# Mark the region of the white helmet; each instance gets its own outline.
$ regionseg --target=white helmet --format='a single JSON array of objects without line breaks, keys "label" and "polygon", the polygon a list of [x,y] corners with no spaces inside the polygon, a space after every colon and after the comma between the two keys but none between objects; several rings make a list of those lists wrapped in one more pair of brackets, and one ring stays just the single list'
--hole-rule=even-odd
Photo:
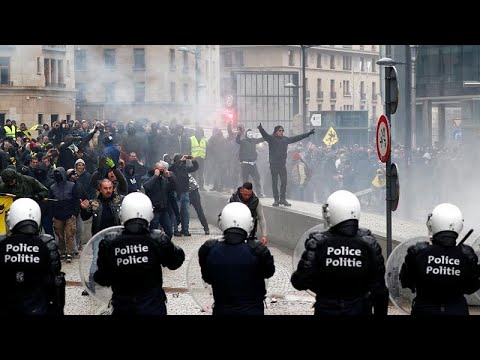
[{"label": "white helmet", "polygon": [[447,203],[443,203],[436,206],[431,213],[427,216],[427,227],[429,231],[429,235],[433,236],[437,233],[443,231],[454,231],[457,235],[461,232],[463,228],[464,220],[463,216],[459,208],[453,204]]},{"label": "white helmet", "polygon": [[37,227],[40,227],[41,221],[41,210],[37,202],[32,199],[28,198],[19,198],[13,202],[8,211],[6,217],[6,223],[10,232],[19,223],[26,220],[33,220],[37,225]]},{"label": "white helmet", "polygon": [[326,221],[329,226],[332,227],[346,220],[355,219],[359,220],[360,218],[361,207],[358,198],[352,193],[348,191],[344,190],[340,190],[333,193],[328,197],[327,202],[322,206],[323,212],[323,217]]},{"label": "white helmet", "polygon": [[254,220],[251,214],[250,210],[245,204],[238,202],[233,202],[226,205],[219,216],[218,221],[218,226],[223,232],[231,228],[239,228],[245,230],[249,234],[253,230],[254,224]]},{"label": "white helmet", "polygon": [[153,206],[150,198],[146,195],[140,192],[133,192],[124,197],[120,209],[120,219],[123,225],[127,221],[133,219],[145,219],[149,224],[153,217]]}]

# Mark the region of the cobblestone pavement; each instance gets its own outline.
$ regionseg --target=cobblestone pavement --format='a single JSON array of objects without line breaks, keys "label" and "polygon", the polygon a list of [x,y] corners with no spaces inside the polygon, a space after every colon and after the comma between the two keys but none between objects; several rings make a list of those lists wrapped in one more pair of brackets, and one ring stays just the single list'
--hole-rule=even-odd
[{"label": "cobblestone pavement", "polygon": [[[174,237],[172,241],[185,251],[186,257],[185,263],[178,269],[174,271],[166,269],[164,273],[164,286],[167,296],[167,310],[170,315],[209,315],[208,309],[204,312],[201,307],[190,294],[187,284],[187,271],[191,272],[189,280],[200,277],[199,268],[196,264],[196,253],[199,247],[207,240],[221,235],[220,231],[214,224],[210,227],[211,235],[204,235],[203,229],[197,219],[192,219],[190,225],[191,237]],[[312,315],[314,299],[308,292],[294,290],[290,283],[290,277],[293,267],[291,254],[287,251],[270,245],[269,248],[275,260],[276,272],[267,284],[266,315]],[[70,315],[96,315],[106,308],[106,304],[101,303],[91,296],[82,296],[83,287],[80,280],[79,260],[75,259],[69,264],[62,262],[62,269],[66,274],[67,284],[65,314]],[[208,304],[209,296],[196,296],[202,305]],[[397,315],[403,313],[391,306],[388,314]],[[192,291],[197,288],[190,284]],[[194,260],[190,263],[193,256]]]}]

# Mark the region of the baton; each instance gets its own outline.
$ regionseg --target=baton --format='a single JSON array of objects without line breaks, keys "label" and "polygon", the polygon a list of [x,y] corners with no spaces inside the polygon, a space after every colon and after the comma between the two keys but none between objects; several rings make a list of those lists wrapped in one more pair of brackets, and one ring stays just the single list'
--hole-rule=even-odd
[{"label": "baton", "polygon": [[457,246],[459,246],[463,244],[469,236],[473,233],[474,229],[470,229],[468,233],[465,236],[458,244]]}]

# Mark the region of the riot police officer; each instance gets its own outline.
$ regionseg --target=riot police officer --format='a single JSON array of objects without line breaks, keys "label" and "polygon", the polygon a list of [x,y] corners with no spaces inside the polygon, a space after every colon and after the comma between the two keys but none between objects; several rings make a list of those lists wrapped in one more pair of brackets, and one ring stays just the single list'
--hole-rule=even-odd
[{"label": "riot police officer", "polygon": [[154,215],[152,202],[146,195],[140,192],[134,192],[127,195],[123,200],[120,210],[120,217],[125,229],[120,236],[110,236],[106,234],[104,239],[100,239],[97,262],[98,269],[94,274],[94,281],[103,286],[111,286],[113,292],[112,297],[113,315],[167,315],[166,296],[162,287],[163,283],[162,265],[172,270],[179,268],[185,260],[185,253],[181,248],[173,244],[168,236],[158,230],[149,230],[149,224]]},{"label": "riot police officer", "polygon": [[12,232],[9,236],[3,235],[0,239],[0,286],[2,293],[0,300],[0,313],[4,315],[63,315],[65,300],[65,275],[61,270],[60,254],[57,243],[51,235],[44,234],[39,235],[41,219],[41,211],[37,202],[29,198],[20,198],[13,202],[7,214],[6,221],[8,229]]},{"label": "riot police officer", "polygon": [[417,294],[413,301],[411,314],[415,316],[442,315],[469,315],[468,307],[464,294],[471,294],[480,288],[478,257],[472,247],[464,244],[456,245],[456,240],[463,227],[464,219],[459,207],[449,203],[442,203],[434,208],[427,218],[427,226],[431,239],[431,243],[423,241],[409,247],[400,272],[400,281],[403,288],[410,288],[412,292]]},{"label": "riot police officer", "polygon": [[238,202],[233,202],[226,205],[219,216],[218,224],[224,235],[221,240],[217,239],[208,240],[200,247],[198,254],[202,277],[204,281],[212,286],[214,301],[212,315],[264,315],[264,301],[266,293],[265,279],[272,277],[275,271],[274,259],[267,247],[257,240],[247,241],[248,235],[252,230],[254,222],[249,209],[245,204]]},{"label": "riot police officer", "polygon": [[291,283],[297,290],[310,290],[316,293],[315,315],[372,315],[381,316],[387,314],[388,306],[388,290],[384,281],[385,271],[384,259],[379,245],[369,229],[359,228],[359,221],[361,208],[358,198],[349,191],[340,190],[331,194],[323,206],[323,217],[330,227],[327,231],[310,233],[305,241],[305,250],[302,255],[296,271],[292,274]]}]

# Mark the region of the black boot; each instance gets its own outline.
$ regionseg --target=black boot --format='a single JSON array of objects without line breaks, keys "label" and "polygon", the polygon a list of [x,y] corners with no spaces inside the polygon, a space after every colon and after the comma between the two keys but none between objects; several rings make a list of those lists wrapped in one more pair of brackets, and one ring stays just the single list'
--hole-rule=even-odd
[{"label": "black boot", "polygon": [[280,199],[280,204],[284,205],[285,206],[291,206],[290,202],[289,204],[285,199],[281,200]]}]

